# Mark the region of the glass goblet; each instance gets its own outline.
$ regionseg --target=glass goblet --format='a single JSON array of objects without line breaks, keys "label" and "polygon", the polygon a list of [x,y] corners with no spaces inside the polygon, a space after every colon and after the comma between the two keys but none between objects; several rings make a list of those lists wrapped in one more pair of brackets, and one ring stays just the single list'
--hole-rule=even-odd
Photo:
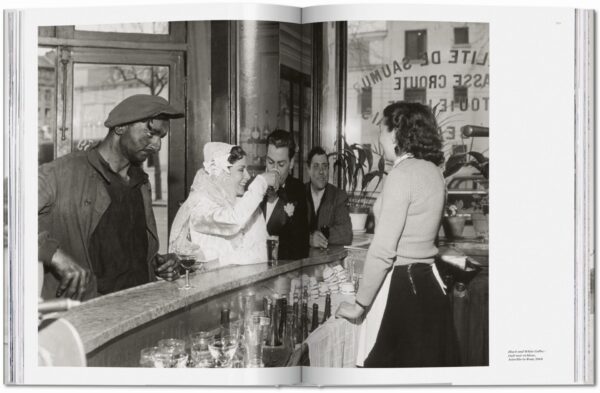
[{"label": "glass goblet", "polygon": [[178,253],[177,255],[180,260],[180,264],[185,270],[185,285],[178,289],[184,290],[188,290],[195,287],[190,285],[189,280],[189,273],[192,268],[196,262],[196,258],[193,254]]},{"label": "glass goblet", "polygon": [[208,347],[210,352],[214,359],[217,366],[222,368],[231,367],[231,363],[234,356],[238,348],[238,338],[228,335],[217,338],[213,338],[209,343]]}]

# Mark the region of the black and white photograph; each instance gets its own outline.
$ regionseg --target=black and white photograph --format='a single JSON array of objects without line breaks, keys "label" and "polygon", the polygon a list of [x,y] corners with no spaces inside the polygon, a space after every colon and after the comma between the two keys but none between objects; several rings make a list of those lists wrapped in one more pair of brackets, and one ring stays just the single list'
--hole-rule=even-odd
[{"label": "black and white photograph", "polygon": [[[106,25],[47,26],[39,28],[38,71],[38,216],[41,324],[58,316],[60,321],[40,330],[40,365],[76,365],[94,367],[448,367],[488,365],[488,229],[489,121],[489,29],[486,23],[444,22],[358,21],[305,24],[234,20]],[[81,341],[79,346],[60,353],[53,352],[57,340]]]}]

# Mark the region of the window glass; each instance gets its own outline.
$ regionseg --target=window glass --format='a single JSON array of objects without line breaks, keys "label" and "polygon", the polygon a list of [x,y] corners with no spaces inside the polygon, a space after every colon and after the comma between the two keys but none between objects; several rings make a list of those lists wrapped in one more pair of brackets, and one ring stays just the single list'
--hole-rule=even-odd
[{"label": "window glass", "polygon": [[56,88],[57,78],[56,73],[57,53],[55,49],[40,47],[38,50],[38,164],[42,164],[53,160],[54,156],[54,140],[56,132]]},{"label": "window glass", "polygon": [[[347,54],[348,63],[347,74],[346,116],[344,129],[346,141],[350,144],[355,143],[369,144],[373,149],[378,150],[379,125],[382,120],[382,111],[390,103],[402,100],[424,103],[435,109],[443,141],[444,152],[450,156],[454,146],[468,145],[469,149],[487,154],[488,138],[466,138],[461,135],[460,128],[465,125],[489,126],[489,28],[487,24],[477,23],[431,22],[394,22],[348,21]],[[455,48],[455,28],[466,29],[469,35],[470,48]],[[334,64],[330,63],[324,74],[324,81],[331,80],[335,74]]]},{"label": "window glass", "polygon": [[458,45],[461,44],[468,44],[469,42],[469,31],[468,27],[456,27],[458,28],[454,28],[454,43]]},{"label": "window glass", "polygon": [[[73,78],[73,150],[86,150],[98,144],[106,135],[108,131],[104,123],[110,111],[122,100],[135,94],[150,94],[160,96],[168,100],[169,84],[169,67],[165,66],[139,65],[116,65],[76,63],[74,67]],[[159,238],[161,246],[166,247],[168,236],[167,232],[168,224],[168,164],[169,134],[161,140],[161,148],[159,152],[149,157],[143,164],[143,169],[148,175],[152,190],[153,208],[159,231]]]},{"label": "window glass", "polygon": [[426,50],[427,38],[427,30],[417,30],[415,31],[406,31],[405,34],[406,39],[405,48],[405,54],[408,59],[413,60],[420,59],[422,55]]}]

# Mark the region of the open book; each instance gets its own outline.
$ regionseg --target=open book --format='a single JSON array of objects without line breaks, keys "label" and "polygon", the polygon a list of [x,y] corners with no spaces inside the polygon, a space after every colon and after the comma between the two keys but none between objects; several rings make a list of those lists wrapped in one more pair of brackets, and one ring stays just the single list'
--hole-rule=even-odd
[{"label": "open book", "polygon": [[[298,8],[270,5],[215,4],[5,11],[8,227],[5,357],[6,384],[164,385],[381,385],[414,384],[498,385],[594,384],[593,237],[593,12],[566,8],[514,8],[457,6],[347,5]],[[154,254],[167,255],[171,226],[200,169],[207,168],[205,144],[218,140],[242,147],[250,176],[258,176],[279,162],[268,155],[269,137],[276,128],[290,132],[296,146],[282,163],[288,176],[304,183],[310,199],[312,148],[322,146],[329,164],[327,181],[346,192],[351,213],[366,209],[367,214],[352,216],[353,243],[311,248],[308,257],[280,259],[269,249],[269,263],[246,264],[244,254],[228,266],[190,268],[190,289],[181,289],[185,279],[159,279],[118,289],[119,274],[91,267],[96,284],[111,289],[91,295],[80,303],[44,294],[47,280],[62,277],[42,257],[42,224],[79,238],[81,253],[124,244],[89,234],[83,216],[96,208],[92,199],[69,198],[80,184],[61,190],[72,172],[59,172],[50,184],[38,167],[75,154],[83,157],[121,129],[107,126],[109,113],[124,99],[137,94],[156,96],[173,107],[167,136],[138,162],[150,188],[145,225],[152,225]],[[373,284],[366,272],[385,238],[375,200],[385,198],[388,175],[414,155],[386,161],[385,137],[390,118],[385,108],[398,101],[423,104],[434,114],[443,157],[441,168],[447,190],[442,225],[434,245],[440,254],[427,262],[436,294],[449,314],[445,325],[439,325],[438,313],[403,308],[400,290],[417,293],[413,273],[400,263],[402,252],[390,259],[396,262],[359,318],[335,318],[340,306],[362,307],[356,291]],[[412,345],[405,330],[381,329],[391,319],[415,336],[425,335],[436,325],[436,343],[413,347],[400,367],[396,355]],[[274,215],[289,221],[304,202],[287,203],[278,211],[276,198],[274,208],[263,202],[266,222]],[[438,362],[423,361],[441,345],[453,346],[452,354]],[[52,208],[69,210],[64,221],[41,219]],[[394,287],[395,271],[407,272],[409,287]],[[372,363],[375,345],[394,360]],[[407,227],[401,227],[396,244],[407,238]],[[151,139],[157,125],[148,120],[146,125]],[[411,189],[407,196],[413,204],[419,191]],[[70,280],[62,291],[78,286]]]}]

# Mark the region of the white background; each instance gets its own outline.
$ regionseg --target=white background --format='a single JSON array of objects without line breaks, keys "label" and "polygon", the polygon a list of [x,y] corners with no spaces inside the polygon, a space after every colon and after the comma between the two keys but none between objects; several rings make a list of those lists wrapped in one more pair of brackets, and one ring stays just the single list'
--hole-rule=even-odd
[{"label": "white background", "polygon": [[[166,1],[136,1],[128,0],[124,1],[104,0],[101,2],[88,0],[70,1],[55,1],[50,5],[40,1],[20,0],[22,1],[6,1],[2,4],[4,8],[43,7],[69,6],[94,5],[121,5],[126,4],[130,5],[141,4],[166,4]],[[523,1],[507,1],[503,2],[483,1],[449,1],[437,0],[435,4],[456,5],[454,4],[469,5],[506,5],[521,6],[525,5],[532,6],[562,6],[600,9],[600,5],[593,1],[535,1],[531,0]],[[262,1],[262,3],[267,3],[291,5],[296,6],[304,6],[322,4],[325,2],[315,2],[298,0],[294,1],[269,1]],[[47,388],[52,390],[65,389],[71,391],[77,390],[81,388],[57,387],[59,388]],[[498,61],[497,55],[494,51],[492,45],[491,49],[493,58],[492,62]],[[236,391],[239,389],[227,388],[218,388],[219,391]],[[328,1],[327,4],[343,4],[343,1]],[[395,3],[409,4],[417,2],[403,1],[396,1]],[[494,123],[494,115],[492,112],[490,118],[490,123]],[[375,388],[361,388],[361,390],[375,390]],[[492,161],[496,163],[499,158],[495,156]],[[125,389],[123,388],[111,388],[115,391]],[[494,79],[494,69],[492,68],[491,73]],[[390,3],[385,1],[380,1],[377,3]],[[494,38],[492,32],[490,36],[493,41]],[[490,95],[494,99],[493,90]],[[547,60],[552,62],[552,56]],[[214,390],[217,388],[207,388],[206,389]],[[91,388],[94,389],[106,389],[104,388]],[[32,388],[24,388],[28,391]],[[492,89],[494,83],[492,78]],[[431,388],[434,390],[440,390],[435,388]]]}]

